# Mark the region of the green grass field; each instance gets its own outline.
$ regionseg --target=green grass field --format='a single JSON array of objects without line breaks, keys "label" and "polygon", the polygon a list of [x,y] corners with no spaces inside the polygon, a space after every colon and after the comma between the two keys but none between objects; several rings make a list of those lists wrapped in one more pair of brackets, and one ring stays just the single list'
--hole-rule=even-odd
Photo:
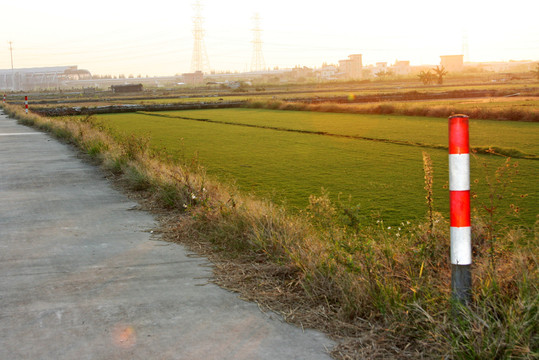
[{"label": "green grass field", "polygon": [[[423,217],[426,212],[423,176],[422,151],[426,151],[432,156],[435,178],[435,208],[447,214],[448,210],[447,191],[444,187],[447,182],[447,151],[436,148],[299,132],[306,131],[432,145],[443,145],[447,143],[447,120],[434,118],[376,115],[337,114],[277,111],[252,109],[223,109],[219,110],[180,111],[155,114],[114,114],[95,116],[117,134],[123,133],[149,137],[152,149],[162,150],[176,158],[188,160],[196,156],[209,174],[227,182],[233,182],[243,191],[286,203],[291,208],[305,208],[310,194],[320,194],[321,188],[327,189],[334,198],[340,193],[345,200],[350,194],[353,204],[359,204],[365,221],[370,221],[372,214],[379,214],[388,225]],[[495,146],[516,148],[530,154],[539,154],[539,125],[534,123],[471,121],[471,146]],[[516,194],[504,200],[506,209],[516,198],[521,211],[521,220],[514,220],[530,226],[539,212],[537,190],[538,160],[517,159],[520,174],[512,179],[511,189],[507,195]],[[480,179],[471,189],[481,194],[473,205],[480,208],[479,200],[486,200],[483,169],[485,163],[492,172],[504,162],[504,158],[478,154],[472,162],[472,179]],[[189,119],[207,119],[214,122],[200,121]],[[529,195],[521,199],[520,194]]]},{"label": "green grass field", "polygon": [[[312,132],[321,132],[338,135],[363,137],[384,140],[420,143],[434,147],[446,146],[448,141],[447,126],[447,119],[388,115],[366,115],[285,111],[264,111],[248,109],[225,109],[217,110],[167,112],[155,113],[173,117],[200,119],[207,119],[218,122],[242,124]],[[470,120],[470,142],[473,147],[496,146],[507,148],[516,148],[525,153],[539,155],[539,126],[536,124],[493,121],[478,121]]]}]

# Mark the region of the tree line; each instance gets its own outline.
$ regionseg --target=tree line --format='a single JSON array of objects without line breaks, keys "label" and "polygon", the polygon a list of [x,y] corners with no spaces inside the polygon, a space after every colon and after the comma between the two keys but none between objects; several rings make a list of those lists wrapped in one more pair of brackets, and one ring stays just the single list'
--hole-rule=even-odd
[{"label": "tree line", "polygon": [[418,76],[421,81],[426,85],[435,83],[439,84],[443,84],[444,77],[448,74],[448,72],[445,68],[444,66],[437,66],[434,68],[430,69],[426,71],[421,71]]}]

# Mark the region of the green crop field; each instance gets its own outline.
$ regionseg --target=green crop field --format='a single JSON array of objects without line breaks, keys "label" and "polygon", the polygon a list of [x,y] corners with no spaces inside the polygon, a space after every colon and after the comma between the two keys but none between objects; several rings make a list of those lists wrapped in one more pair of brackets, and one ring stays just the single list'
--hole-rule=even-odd
[{"label": "green crop field", "polygon": [[[198,119],[226,123],[232,123],[301,131],[320,132],[330,134],[404,142],[424,144],[428,146],[437,147],[447,145],[447,119],[388,115],[366,115],[285,111],[275,111],[244,109],[224,109],[222,110],[203,110],[154,113],[170,117]],[[506,148],[515,148],[524,153],[539,155],[539,128],[537,124],[490,121],[476,121],[470,120],[470,144],[475,147],[494,146]]]},{"label": "green crop field", "polygon": [[[360,204],[365,222],[378,213],[388,225],[423,217],[426,212],[422,157],[423,150],[431,155],[434,165],[435,209],[448,214],[447,169],[447,150],[436,148],[447,143],[447,120],[434,118],[376,115],[338,114],[278,111],[253,109],[222,109],[215,110],[179,111],[147,114],[143,113],[98,115],[96,119],[104,123],[116,134],[132,134],[149,137],[151,147],[176,157],[188,160],[196,156],[209,174],[223,181],[235,183],[241,190],[282,202],[291,208],[305,208],[310,194],[320,194],[321,188],[326,188],[335,199],[339,193],[346,199],[351,195],[353,204]],[[471,121],[471,146],[494,146],[516,148],[528,154],[535,155],[539,154],[539,124],[495,121]],[[539,160],[517,159],[519,174],[515,176],[505,199],[504,208],[516,201],[520,209],[520,220],[511,220],[527,225],[533,224],[539,211],[537,188]],[[487,200],[484,176],[484,164],[491,173],[506,160],[501,157],[477,154],[472,161],[472,180],[479,179],[478,183],[472,185],[472,190],[480,195],[472,204],[479,209],[481,200]],[[364,138],[387,140],[392,142],[368,140]]]}]

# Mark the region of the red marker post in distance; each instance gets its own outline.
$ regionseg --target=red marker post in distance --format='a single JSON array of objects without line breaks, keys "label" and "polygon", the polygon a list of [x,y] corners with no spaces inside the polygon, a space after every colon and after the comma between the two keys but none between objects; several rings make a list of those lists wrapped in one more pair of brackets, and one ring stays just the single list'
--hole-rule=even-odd
[{"label": "red marker post in distance", "polygon": [[25,113],[28,114],[28,96],[25,96]]},{"label": "red marker post in distance", "polygon": [[471,273],[472,254],[471,245],[470,195],[470,165],[469,142],[469,127],[468,116],[464,115],[449,116],[449,174],[450,208],[451,268],[452,274],[451,281],[452,297],[459,302],[467,304],[471,299],[471,288],[472,284]]}]

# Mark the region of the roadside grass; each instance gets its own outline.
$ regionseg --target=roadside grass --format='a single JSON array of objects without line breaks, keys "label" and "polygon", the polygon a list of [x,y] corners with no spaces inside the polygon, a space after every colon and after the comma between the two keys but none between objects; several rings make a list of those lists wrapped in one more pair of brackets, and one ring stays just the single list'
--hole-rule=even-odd
[{"label": "roadside grass", "polygon": [[[170,217],[165,234],[167,238],[186,241],[195,249],[213,253],[219,269],[238,269],[228,277],[230,287],[283,314],[287,320],[303,326],[315,326],[330,333],[341,342],[332,354],[339,359],[366,358],[456,358],[501,359],[508,358],[535,359],[539,352],[538,324],[539,286],[538,256],[539,252],[539,221],[532,227],[512,227],[500,223],[493,238],[489,235],[490,219],[480,209],[473,220],[474,266],[474,294],[472,304],[455,315],[450,309],[449,294],[448,224],[444,217],[435,212],[432,222],[406,222],[391,228],[380,219],[372,226],[364,226],[357,219],[357,209],[345,200],[332,201],[326,192],[311,196],[304,212],[292,215],[280,206],[243,195],[233,188],[210,180],[196,163],[168,162],[157,154],[128,142],[143,143],[145,138],[129,137],[115,138],[103,132],[102,122],[43,118],[24,114],[23,109],[4,105],[4,111],[28,124],[56,133],[72,133],[68,140],[85,150],[87,142],[99,139],[108,146],[101,147],[100,159],[112,169],[126,171],[131,167],[148,176],[152,188],[144,192],[153,207],[179,211]],[[179,199],[171,202],[157,195],[168,187],[174,187]],[[497,173],[501,167],[493,166],[488,171]],[[492,215],[501,217],[501,210],[493,210]],[[420,186],[423,186],[422,171],[419,167]],[[219,278],[228,278],[222,271]]]}]

